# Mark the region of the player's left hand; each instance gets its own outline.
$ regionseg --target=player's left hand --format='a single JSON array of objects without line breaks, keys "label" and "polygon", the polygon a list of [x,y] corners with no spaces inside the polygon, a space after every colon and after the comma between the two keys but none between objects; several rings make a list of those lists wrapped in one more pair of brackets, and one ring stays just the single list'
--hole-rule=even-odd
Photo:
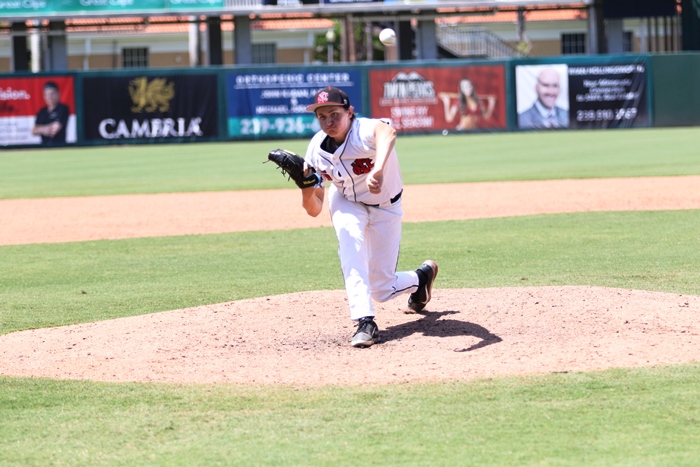
[{"label": "player's left hand", "polygon": [[284,149],[276,149],[268,153],[268,161],[272,161],[281,169],[282,173],[287,175],[290,179],[294,181],[298,187],[303,189],[313,187],[321,184],[323,180],[313,169],[307,166],[303,158],[295,153]]}]

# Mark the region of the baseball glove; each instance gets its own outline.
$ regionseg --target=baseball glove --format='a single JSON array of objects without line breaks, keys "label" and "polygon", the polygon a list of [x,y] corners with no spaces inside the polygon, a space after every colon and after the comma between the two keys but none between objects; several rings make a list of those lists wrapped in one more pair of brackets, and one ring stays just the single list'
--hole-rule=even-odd
[{"label": "baseball glove", "polygon": [[268,154],[268,161],[272,161],[281,169],[282,173],[287,175],[289,179],[293,180],[299,188],[309,188],[320,184],[320,176],[316,174],[314,169],[311,167],[309,175],[304,176],[304,159],[295,153],[284,149],[275,149]]}]

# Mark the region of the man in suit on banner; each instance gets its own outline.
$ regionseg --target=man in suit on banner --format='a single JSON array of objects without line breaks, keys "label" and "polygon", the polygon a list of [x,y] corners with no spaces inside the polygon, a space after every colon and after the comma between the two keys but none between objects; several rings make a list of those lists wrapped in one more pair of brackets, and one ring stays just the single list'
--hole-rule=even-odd
[{"label": "man in suit on banner", "polygon": [[537,99],[531,107],[518,115],[518,124],[519,128],[539,129],[560,128],[567,128],[569,125],[569,118],[568,111],[556,105],[556,101],[559,95],[561,88],[560,77],[558,72],[553,68],[545,68],[540,73],[537,78],[535,89],[537,94]]}]

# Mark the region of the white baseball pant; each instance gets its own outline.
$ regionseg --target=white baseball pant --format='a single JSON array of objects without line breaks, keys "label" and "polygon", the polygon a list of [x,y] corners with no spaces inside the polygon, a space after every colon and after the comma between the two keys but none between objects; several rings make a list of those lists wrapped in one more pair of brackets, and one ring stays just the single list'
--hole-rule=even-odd
[{"label": "white baseball pant", "polygon": [[363,204],[347,200],[332,184],[329,188],[329,205],[332,221],[339,243],[339,254],[350,310],[351,319],[356,321],[365,316],[375,316],[372,299],[378,302],[384,302],[399,295],[416,292],[418,286],[418,277],[415,271],[396,271],[400,245],[402,225],[402,212],[401,199],[392,205],[377,207],[370,207]]}]

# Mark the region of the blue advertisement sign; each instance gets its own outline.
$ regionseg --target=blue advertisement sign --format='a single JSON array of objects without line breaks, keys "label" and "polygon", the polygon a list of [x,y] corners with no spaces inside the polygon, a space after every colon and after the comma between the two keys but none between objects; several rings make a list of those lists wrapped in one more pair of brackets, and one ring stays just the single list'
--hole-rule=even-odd
[{"label": "blue advertisement sign", "polygon": [[228,136],[239,138],[292,137],[303,137],[315,134],[320,128],[314,114],[305,110],[312,102],[316,90],[326,86],[333,86],[345,90],[356,113],[362,114],[362,92],[361,74],[358,70],[310,71],[301,69],[282,72],[231,73],[226,75],[226,89]]}]

